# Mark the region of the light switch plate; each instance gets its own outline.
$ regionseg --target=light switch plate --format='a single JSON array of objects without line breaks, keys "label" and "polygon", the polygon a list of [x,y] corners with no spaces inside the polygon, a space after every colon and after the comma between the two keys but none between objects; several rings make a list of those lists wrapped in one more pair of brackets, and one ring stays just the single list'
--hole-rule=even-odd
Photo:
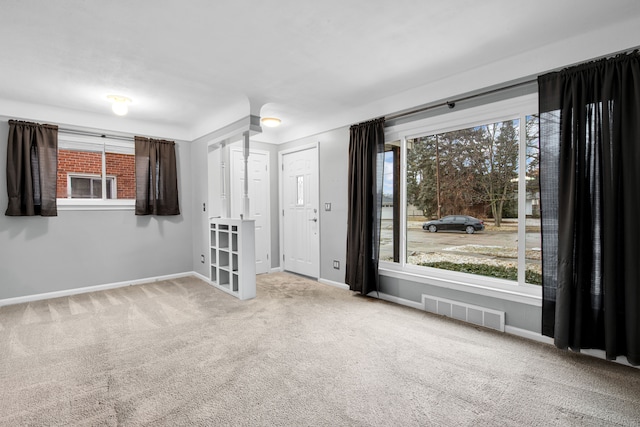
[{"label": "light switch plate", "polygon": [[325,203],[325,211],[331,211],[331,203]]}]

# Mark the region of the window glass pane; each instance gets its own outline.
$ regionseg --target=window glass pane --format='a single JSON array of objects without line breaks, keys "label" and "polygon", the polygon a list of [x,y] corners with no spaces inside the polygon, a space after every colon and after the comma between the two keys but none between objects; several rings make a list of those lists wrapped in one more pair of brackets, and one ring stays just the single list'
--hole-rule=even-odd
[{"label": "window glass pane", "polygon": [[400,150],[400,141],[396,141],[385,144],[385,149],[383,165],[383,193],[380,236],[380,261],[399,262],[399,253],[398,249],[399,239],[398,230],[399,232],[399,218],[397,214],[399,210],[399,196],[398,192],[399,186]]},{"label": "window glass pane", "polygon": [[526,222],[526,267],[525,279],[527,283],[539,285],[542,285],[541,270],[541,230],[540,207],[539,164],[539,123],[537,114],[526,117],[526,189],[526,213],[527,217]]},{"label": "window glass pane", "polygon": [[92,187],[91,199],[92,198],[102,198],[102,182],[101,178],[93,178],[95,179],[91,179]]},{"label": "window glass pane", "polygon": [[92,194],[92,183],[90,178],[71,177],[70,181],[71,185],[71,198],[91,198]]},{"label": "window glass pane", "polygon": [[407,140],[407,263],[424,266],[517,280],[518,183],[519,119],[489,124]]},{"label": "window glass pane", "polygon": [[113,199],[114,191],[114,178],[112,177],[107,177],[106,180],[106,188],[107,186],[106,194],[106,198],[109,199]]},{"label": "window glass pane", "polygon": [[304,206],[304,177],[305,176],[301,175],[297,177],[297,200],[296,204],[299,206]]}]

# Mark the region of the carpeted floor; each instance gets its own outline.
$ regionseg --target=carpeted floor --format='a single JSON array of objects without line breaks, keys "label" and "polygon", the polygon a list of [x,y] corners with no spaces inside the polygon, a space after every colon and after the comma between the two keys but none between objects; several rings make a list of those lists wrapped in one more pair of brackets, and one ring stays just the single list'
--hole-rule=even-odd
[{"label": "carpeted floor", "polygon": [[431,315],[424,312],[368,298],[285,273],[259,275],[257,299],[241,302],[192,277],[0,308],[0,426],[43,425],[263,426],[344,425],[419,426],[640,425],[640,370],[581,355]]}]

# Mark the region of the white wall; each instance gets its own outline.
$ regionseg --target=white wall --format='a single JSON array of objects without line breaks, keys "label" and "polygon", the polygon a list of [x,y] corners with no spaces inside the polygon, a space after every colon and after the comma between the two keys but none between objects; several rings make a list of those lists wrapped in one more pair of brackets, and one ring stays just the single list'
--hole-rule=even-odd
[{"label": "white wall", "polygon": [[7,205],[6,178],[6,143],[8,135],[8,122],[0,121],[0,219],[0,299],[4,299],[126,281],[192,271],[192,206],[190,165],[191,161],[191,148],[189,143],[176,142],[179,192],[181,215],[164,217],[145,216],[137,217],[133,211],[59,211],[57,217],[9,217],[4,215]]}]

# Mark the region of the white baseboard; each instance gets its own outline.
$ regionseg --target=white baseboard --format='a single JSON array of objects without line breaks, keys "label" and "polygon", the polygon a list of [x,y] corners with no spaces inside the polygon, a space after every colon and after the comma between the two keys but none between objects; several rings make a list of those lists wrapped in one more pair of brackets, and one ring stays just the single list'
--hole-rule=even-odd
[{"label": "white baseboard", "polygon": [[207,277],[197,272],[194,271],[190,274],[208,283],[210,283],[210,281],[209,277]]},{"label": "white baseboard", "polygon": [[284,270],[280,267],[274,267],[276,268],[271,268],[270,273],[276,273],[281,272]]},{"label": "white baseboard", "polygon": [[[518,328],[506,325],[505,328],[505,332],[514,335],[539,342],[555,346],[553,338],[541,335],[541,334]],[[640,369],[640,366],[634,366],[629,363],[626,357],[622,356],[617,357],[615,360],[607,360],[605,351],[596,349],[581,349],[580,353],[593,357],[628,366]]]},{"label": "white baseboard", "polygon": [[[504,332],[510,334],[529,339],[535,341],[553,345],[553,339],[542,335],[538,333],[523,329],[507,325],[504,325]],[[383,293],[379,293],[379,299],[395,303],[420,310],[425,310],[424,305],[421,303],[390,295]],[[367,295],[377,299],[378,295],[374,290]]]},{"label": "white baseboard", "polygon": [[609,361],[638,369],[640,369],[640,366],[635,366],[630,364],[625,356],[619,356],[614,360],[610,360],[606,358],[606,353],[604,350],[592,349],[581,349],[580,353],[588,355],[594,357],[607,360]]},{"label": "white baseboard", "polygon": [[338,282],[320,278],[316,280],[321,283],[339,288],[344,290],[348,290],[350,289],[348,285]]},{"label": "white baseboard", "polygon": [[386,294],[381,292],[379,293],[373,291],[368,294],[368,296],[395,303],[402,305],[420,310],[424,310],[424,306],[419,302],[417,302],[398,297]]},{"label": "white baseboard", "polygon": [[68,296],[79,294],[118,288],[123,287],[179,278],[191,276],[197,276],[208,282],[209,279],[197,273],[191,271],[187,272],[146,278],[126,281],[107,284],[50,292],[10,298],[0,299],[0,307],[10,305]]},{"label": "white baseboard", "polygon": [[519,328],[507,325],[505,325],[505,333],[517,336],[539,342],[553,345],[554,341],[552,338],[545,336],[539,333]]},{"label": "white baseboard", "polygon": [[[505,332],[514,335],[550,345],[555,345],[553,338],[541,335],[541,334],[511,326],[505,325]],[[622,356],[617,357],[615,360],[607,360],[605,351],[596,349],[581,349],[580,353],[593,357],[606,360],[617,363],[636,368],[640,368],[640,366],[634,366],[629,363],[626,357]]]}]

